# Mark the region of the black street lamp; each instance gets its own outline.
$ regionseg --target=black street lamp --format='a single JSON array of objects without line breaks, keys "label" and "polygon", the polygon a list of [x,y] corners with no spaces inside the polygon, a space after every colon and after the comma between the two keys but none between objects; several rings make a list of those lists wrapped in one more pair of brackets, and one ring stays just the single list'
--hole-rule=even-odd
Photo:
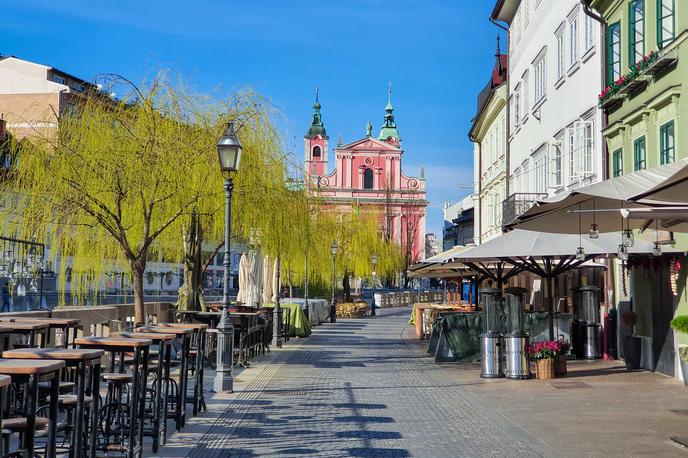
[{"label": "black street lamp", "polygon": [[229,297],[230,259],[231,254],[230,247],[231,201],[233,186],[233,176],[238,170],[242,151],[242,147],[236,135],[233,122],[229,122],[217,144],[218,156],[221,170],[225,179],[224,189],[225,193],[225,228],[223,292],[221,319],[217,326],[217,365],[214,386],[215,392],[233,392],[233,380],[232,376],[234,329],[228,314],[230,304]]},{"label": "black street lamp", "polygon": [[331,297],[330,318],[330,323],[335,323],[336,321],[335,293],[335,261],[338,250],[338,244],[334,240],[331,246],[332,260],[332,293]]},{"label": "black street lamp", "polygon": [[378,259],[377,254],[374,252],[371,259],[373,268],[372,275],[372,299],[371,312],[371,316],[376,316],[375,302],[375,298],[376,276],[376,267]]}]

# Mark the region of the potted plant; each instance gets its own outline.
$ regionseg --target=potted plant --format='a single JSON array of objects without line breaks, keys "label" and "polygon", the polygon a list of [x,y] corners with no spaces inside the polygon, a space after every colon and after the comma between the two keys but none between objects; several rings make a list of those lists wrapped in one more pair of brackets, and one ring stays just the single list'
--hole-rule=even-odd
[{"label": "potted plant", "polygon": [[623,343],[624,353],[624,357],[627,369],[632,370],[640,369],[642,344],[641,340],[638,336],[633,336],[633,328],[637,321],[637,314],[632,311],[625,311],[621,313],[621,320],[624,326],[630,330],[631,334],[625,338]]},{"label": "potted plant", "polygon": [[[684,385],[688,387],[688,346],[680,346],[679,351],[679,357],[681,369],[683,377]],[[674,318],[671,322],[671,326],[676,332],[688,335],[688,315],[682,315]]]},{"label": "potted plant", "polygon": [[571,346],[568,340],[567,340],[562,336],[560,336],[557,342],[559,345],[560,350],[555,359],[555,376],[567,376],[567,354]]},{"label": "potted plant", "polygon": [[560,346],[558,341],[540,341],[529,347],[528,352],[531,360],[535,361],[536,365],[536,379],[551,379],[555,377],[555,359],[560,352]]}]

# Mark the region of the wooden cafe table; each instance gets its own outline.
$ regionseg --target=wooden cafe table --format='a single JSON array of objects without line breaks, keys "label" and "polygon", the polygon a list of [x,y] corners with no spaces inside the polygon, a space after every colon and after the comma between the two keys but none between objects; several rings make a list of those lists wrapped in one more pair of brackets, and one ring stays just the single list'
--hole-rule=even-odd
[{"label": "wooden cafe table", "polygon": [[[4,321],[44,323],[49,326],[48,337],[48,341],[50,338],[50,330],[61,330],[63,334],[64,338],[63,348],[67,348],[76,336],[77,329],[80,327],[80,320],[71,318],[49,318],[22,316],[9,316],[0,318],[0,326]],[[70,337],[70,330],[71,332],[71,340]]]},{"label": "wooden cafe table", "polygon": [[36,414],[38,396],[38,383],[40,378],[49,378],[51,382],[48,427],[48,442],[46,448],[46,458],[52,458],[56,457],[56,436],[59,384],[59,372],[65,366],[65,362],[60,360],[10,359],[0,359],[0,374],[10,376],[13,384],[26,384],[26,389],[24,403],[24,419],[5,419],[3,427],[8,428],[9,423],[25,424],[23,431],[20,449],[24,456],[33,457],[35,448]]},{"label": "wooden cafe table", "polygon": [[[179,431],[184,427],[186,415],[186,403],[182,400],[185,400],[188,383],[188,362],[190,341],[195,329],[188,327],[172,327],[150,326],[139,327],[134,331],[138,332],[168,334],[173,334],[180,343],[180,368],[179,381],[177,393],[175,416],[175,422],[176,430]],[[168,416],[166,411],[165,416]]]},{"label": "wooden cafe table", "polygon": [[[194,391],[192,405],[193,403],[193,416],[197,415],[200,409],[206,409],[203,383],[204,377],[205,355],[206,334],[209,326],[204,323],[159,323],[157,327],[165,329],[184,328],[189,328],[193,329],[193,338],[196,342],[195,369],[194,374]],[[185,395],[184,400],[189,403]]]},{"label": "wooden cafe table", "polygon": [[[82,457],[95,458],[95,449],[97,414],[98,413],[97,398],[99,384],[101,357],[105,354],[103,350],[49,348],[45,349],[28,349],[17,349],[3,352],[3,358],[10,359],[45,360],[54,360],[63,361],[67,367],[75,368],[76,372],[75,383],[75,395],[71,396],[76,398],[75,413],[69,452],[69,458]],[[86,372],[87,367],[91,367],[91,382],[88,391],[91,398],[91,411],[89,416],[90,432],[90,443],[88,448],[83,447],[83,424],[86,387],[88,383]]]},{"label": "wooden cafe table", "polygon": [[[118,450],[122,454],[126,453],[127,458],[142,457],[143,443],[143,419],[145,411],[145,399],[149,349],[153,341],[149,339],[138,339],[118,337],[81,337],[74,340],[75,344],[81,349],[98,349],[110,353],[109,370],[114,373],[116,356],[120,355],[122,362],[124,353],[131,352],[134,356],[132,371],[132,379],[128,411],[129,415],[129,425],[127,445],[126,449],[122,448]],[[109,453],[113,448],[106,446]]]},{"label": "wooden cafe table", "polygon": [[[0,318],[0,326],[9,328],[12,334],[24,335],[29,337],[28,346],[32,348],[39,346],[43,348],[47,345],[49,329],[50,329],[49,324],[33,321],[29,322],[23,321],[17,321],[10,318]],[[37,336],[41,337],[39,345],[37,342]]]},{"label": "wooden cafe table", "polygon": [[[154,345],[159,346],[158,361],[156,369],[156,382],[154,388],[155,394],[153,416],[150,434],[153,440],[152,451],[156,454],[160,445],[165,445],[167,428],[168,388],[171,366],[171,346],[177,335],[169,333],[168,334],[149,332],[119,332],[111,335],[115,337],[138,339],[150,339]],[[145,429],[143,434],[147,435]]]}]

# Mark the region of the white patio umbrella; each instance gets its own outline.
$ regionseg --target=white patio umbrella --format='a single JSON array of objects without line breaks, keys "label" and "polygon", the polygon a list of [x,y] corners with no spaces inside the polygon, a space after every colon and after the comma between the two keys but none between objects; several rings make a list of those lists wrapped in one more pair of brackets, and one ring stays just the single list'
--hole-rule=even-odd
[{"label": "white patio umbrella", "polygon": [[242,253],[239,264],[239,289],[237,297],[237,302],[242,303],[242,304],[246,303],[248,284],[248,261],[246,253]]},{"label": "white patio umbrella", "polygon": [[262,275],[262,303],[268,303],[272,301],[273,293],[273,265],[270,261],[269,257],[265,256],[263,260]]},{"label": "white patio umbrella", "polygon": [[[599,232],[619,232],[628,227],[632,229],[647,227],[654,218],[653,213],[657,211],[658,199],[666,200],[674,195],[668,189],[670,183],[678,184],[683,183],[682,178],[688,174],[688,160],[682,160],[674,163],[635,172],[575,189],[569,192],[539,201],[530,209],[518,218],[511,228],[566,234],[588,233],[592,225],[596,224]],[[626,219],[630,214],[635,216]]]}]

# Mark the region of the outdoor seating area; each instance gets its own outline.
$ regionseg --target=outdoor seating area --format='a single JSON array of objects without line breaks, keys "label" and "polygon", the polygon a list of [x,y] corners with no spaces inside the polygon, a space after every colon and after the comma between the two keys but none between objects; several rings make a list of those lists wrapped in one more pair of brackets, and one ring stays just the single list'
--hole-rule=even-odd
[{"label": "outdoor seating area", "polygon": [[[165,445],[168,434],[168,421],[173,422],[175,431],[182,431],[188,418],[206,410],[204,383],[204,370],[215,355],[209,355],[206,346],[211,333],[208,324],[199,322],[157,321],[155,316],[148,325],[134,329],[130,322],[113,320],[89,326],[90,335],[84,334],[80,319],[35,317],[20,314],[0,316],[0,340],[2,355],[0,359],[0,415],[2,435],[0,444],[2,456],[91,457],[141,457],[156,452]],[[237,323],[237,339],[248,343],[234,356],[237,363],[252,356],[251,351],[265,350],[270,343],[262,336],[254,337],[257,320],[250,318],[249,314],[239,312],[231,316]]]}]

